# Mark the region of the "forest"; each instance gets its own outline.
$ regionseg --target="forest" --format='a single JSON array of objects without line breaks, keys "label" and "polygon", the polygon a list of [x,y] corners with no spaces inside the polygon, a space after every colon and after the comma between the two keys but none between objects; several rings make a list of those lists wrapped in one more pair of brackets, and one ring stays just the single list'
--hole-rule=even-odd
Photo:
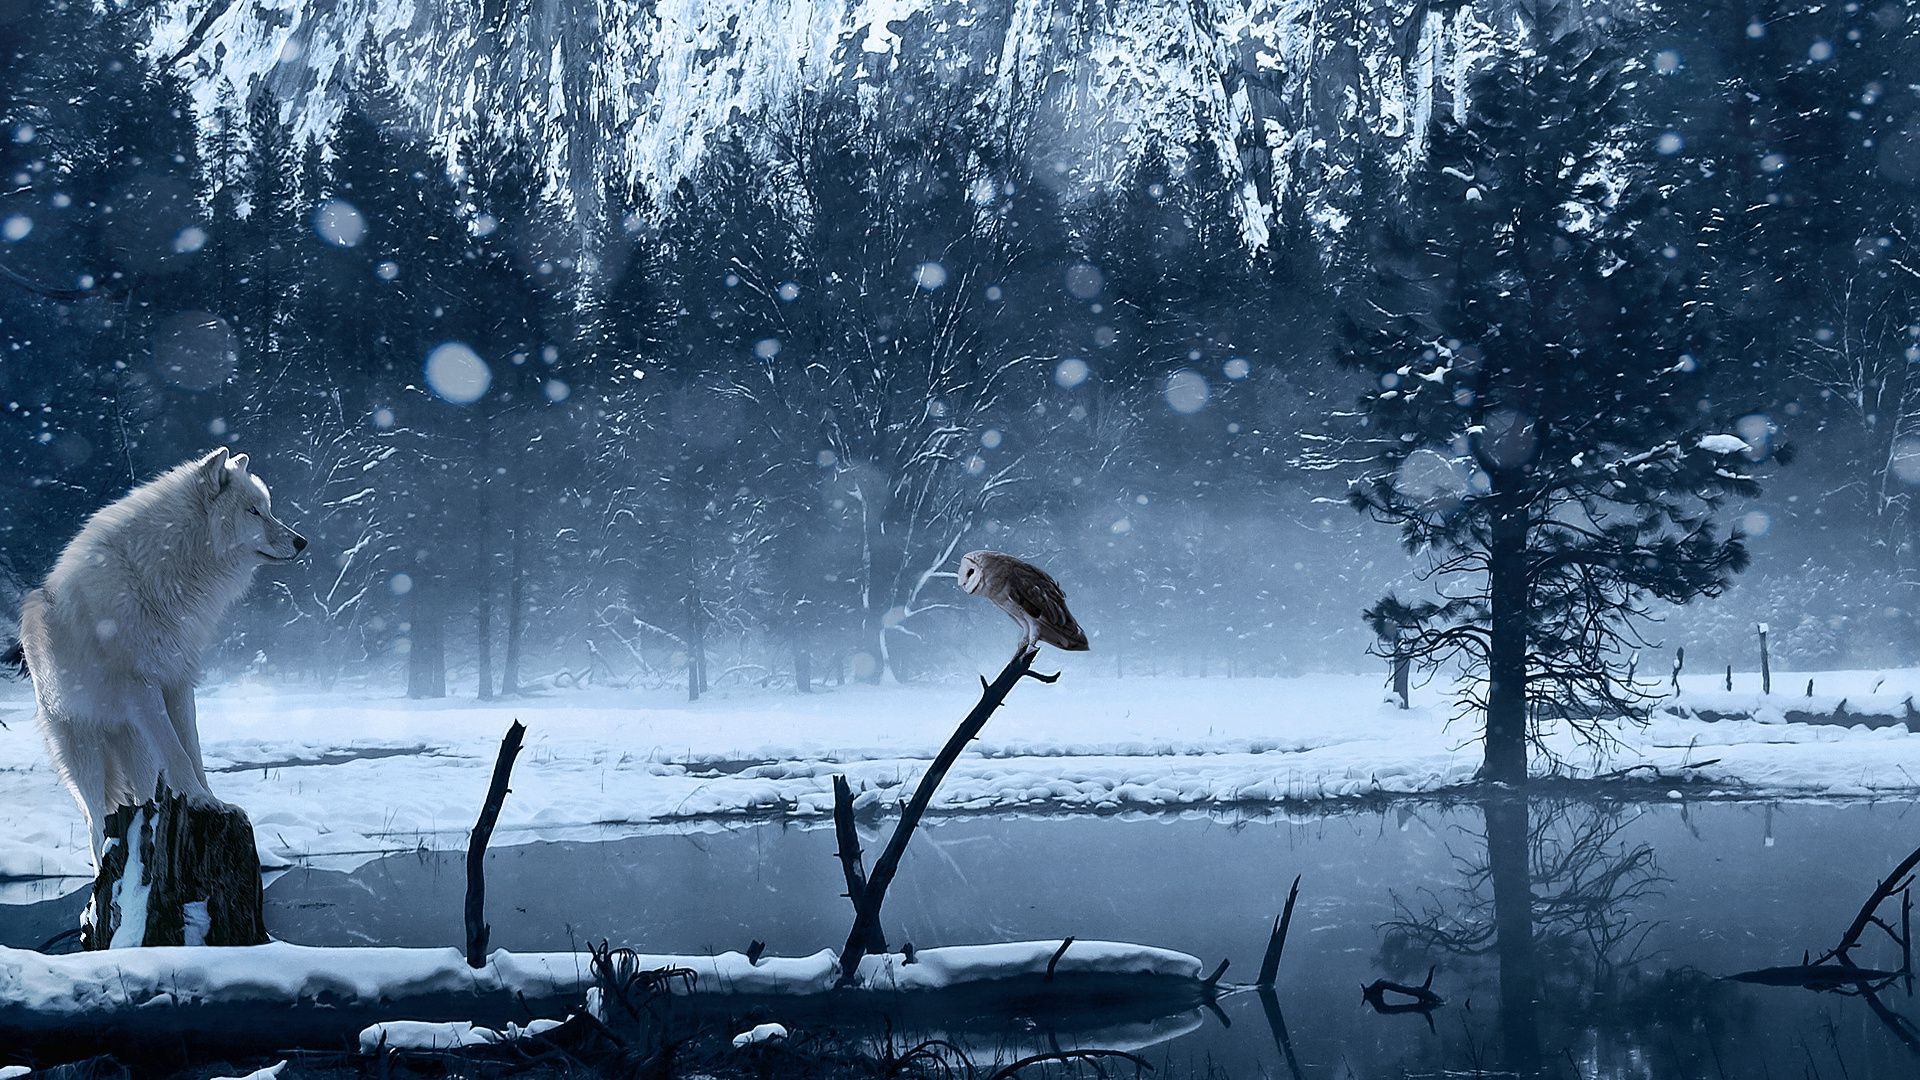
[{"label": "forest", "polygon": [[[1448,510],[1505,482],[1450,442],[1474,394],[1454,387],[1479,365],[1508,373],[1531,410],[1513,434],[1554,478],[1531,515],[1606,502],[1635,524],[1603,539],[1605,574],[1546,575],[1525,587],[1665,618],[1635,634],[1564,623],[1534,635],[1603,666],[1665,671],[1676,643],[1708,668],[1748,657],[1752,622],[1771,622],[1781,663],[1801,667],[1912,663],[1920,443],[1920,258],[1913,251],[1920,167],[1915,22],[1900,4],[1643,6],[1598,19],[1529,4],[1528,45],[1485,58],[1462,100],[1437,102],[1419,146],[1364,132],[1309,148],[1322,187],[1273,192],[1271,215],[1250,214],[1248,193],[1270,150],[1218,145],[1198,100],[1192,137],[1149,140],[1110,183],[1078,173],[991,122],[976,86],[928,48],[851,80],[825,80],[710,133],[684,176],[658,191],[612,169],[570,185],[546,114],[492,109],[451,137],[396,88],[379,37],[366,34],[338,120],[300,138],[296,102],[227,81],[198,109],[180,64],[143,46],[148,11],[66,2],[8,4],[0,25],[0,555],[0,607],[16,604],[88,513],[138,480],[219,444],[246,450],[318,557],[258,587],[215,664],[226,673],[403,685],[410,696],[493,695],[580,683],[774,684],[940,678],[1002,648],[1004,624],[958,610],[949,571],[970,547],[1014,550],[1055,568],[1092,635],[1101,673],[1237,676],[1368,669],[1396,651],[1444,665],[1463,640],[1437,631],[1500,601],[1446,591],[1500,517]],[[1734,458],[1695,453],[1627,483],[1600,462],[1732,434]],[[1565,715],[1630,704],[1603,678],[1554,704]]]}]

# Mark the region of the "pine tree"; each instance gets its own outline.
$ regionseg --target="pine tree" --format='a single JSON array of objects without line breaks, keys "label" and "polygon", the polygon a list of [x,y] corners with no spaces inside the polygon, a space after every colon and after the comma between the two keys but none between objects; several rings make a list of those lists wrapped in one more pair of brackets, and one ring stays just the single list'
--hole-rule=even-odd
[{"label": "pine tree", "polygon": [[1556,721],[1601,740],[1610,721],[1643,717],[1649,694],[1628,675],[1645,602],[1716,595],[1749,558],[1741,537],[1718,530],[1712,513],[1727,495],[1754,493],[1753,452],[1710,422],[1711,374],[1728,359],[1692,316],[1690,284],[1637,236],[1661,185],[1612,152],[1624,132],[1624,90],[1619,57],[1588,32],[1544,16],[1534,23],[1533,49],[1498,60],[1475,86],[1475,111],[1464,126],[1443,118],[1433,133],[1431,159],[1410,182],[1407,213],[1373,230],[1378,280],[1351,303],[1340,358],[1374,379],[1363,401],[1366,475],[1350,491],[1355,509],[1393,527],[1441,585],[1440,599],[1382,599],[1366,615],[1389,655],[1429,665],[1463,664],[1462,707],[1484,714],[1486,779],[1515,783],[1526,779],[1528,739]]},{"label": "pine tree", "polygon": [[248,99],[245,123],[247,148],[242,184],[249,207],[242,239],[246,298],[238,324],[239,333],[257,364],[275,368],[283,350],[282,331],[296,301],[293,295],[300,268],[297,261],[302,234],[299,221],[299,157],[293,145],[291,127],[281,119],[279,101],[263,86]]}]

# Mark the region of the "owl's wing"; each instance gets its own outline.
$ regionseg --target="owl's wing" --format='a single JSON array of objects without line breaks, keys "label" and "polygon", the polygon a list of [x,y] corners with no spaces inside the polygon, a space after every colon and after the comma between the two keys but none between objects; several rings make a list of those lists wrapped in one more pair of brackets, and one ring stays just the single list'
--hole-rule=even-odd
[{"label": "owl's wing", "polygon": [[1008,576],[1009,598],[1022,610],[1035,620],[1039,639],[1067,651],[1083,651],[1089,648],[1087,637],[1068,609],[1062,589],[1050,575],[1030,563],[1016,562],[1010,569]]}]

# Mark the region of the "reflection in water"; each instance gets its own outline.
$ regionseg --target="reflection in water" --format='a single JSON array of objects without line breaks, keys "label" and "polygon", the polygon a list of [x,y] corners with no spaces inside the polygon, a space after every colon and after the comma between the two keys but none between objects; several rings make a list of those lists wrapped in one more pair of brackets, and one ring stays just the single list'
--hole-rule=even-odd
[{"label": "reflection in water", "polygon": [[1528,1075],[1538,1072],[1540,1061],[1535,1012],[1539,981],[1537,969],[1533,920],[1533,880],[1530,868],[1529,806],[1525,798],[1493,799],[1484,804],[1488,856],[1501,993],[1502,1032],[1510,1068]]},{"label": "reflection in water", "polygon": [[[1640,911],[1663,882],[1650,845],[1625,841],[1623,834],[1643,810],[1618,805],[1494,796],[1482,802],[1483,845],[1478,854],[1457,858],[1462,872],[1458,903],[1450,907],[1431,897],[1420,916],[1407,911],[1389,925],[1383,951],[1402,949],[1469,955],[1491,953],[1498,969],[1501,1064],[1520,1076],[1549,1072],[1541,1044],[1584,1049],[1582,1066],[1596,1075],[1667,1074],[1648,1042],[1672,1026],[1701,1031],[1707,1014],[1724,1005],[1705,991],[1713,985],[1703,976],[1673,969],[1653,979],[1640,967],[1641,948],[1654,927]],[[1684,1074],[1691,1070],[1676,1059],[1670,1065]],[[1543,1037],[1543,1020],[1555,1029]]]},{"label": "reflection in water", "polygon": [[[1501,793],[1480,801],[1481,843],[1468,855],[1454,855],[1460,883],[1451,896],[1426,893],[1417,910],[1396,896],[1396,917],[1386,924],[1380,960],[1401,971],[1435,954],[1471,957],[1492,954],[1497,968],[1502,1061],[1507,1070],[1528,1076],[1543,1070],[1541,1015],[1588,1017],[1595,1035],[1606,1029],[1605,1015],[1633,1007],[1637,981],[1619,976],[1634,967],[1651,925],[1637,914],[1640,903],[1662,883],[1650,845],[1625,843],[1621,835],[1641,810],[1617,804],[1567,800],[1532,800]],[[1639,1056],[1638,1046],[1596,1047],[1604,1058],[1623,1060]]]}]

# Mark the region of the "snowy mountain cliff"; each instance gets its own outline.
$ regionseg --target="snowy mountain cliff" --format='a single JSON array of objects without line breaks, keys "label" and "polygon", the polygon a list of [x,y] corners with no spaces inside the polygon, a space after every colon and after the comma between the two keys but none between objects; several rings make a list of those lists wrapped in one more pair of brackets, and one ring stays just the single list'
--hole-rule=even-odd
[{"label": "snowy mountain cliff", "polygon": [[624,171],[659,196],[690,168],[710,135],[734,119],[776,109],[795,94],[867,89],[906,67],[965,91],[1015,150],[1083,189],[1113,181],[1148,144],[1216,154],[1223,173],[1240,181],[1244,237],[1258,248],[1274,223],[1296,218],[1337,233],[1343,224],[1339,193],[1351,177],[1355,141],[1372,139],[1375,152],[1411,162],[1434,110],[1466,108],[1464,88],[1478,62],[1519,36],[1514,4],[1389,3],[1348,0],[1250,0],[1242,4],[1153,0],[415,0],[175,0],[162,8],[151,48],[187,79],[204,118],[229,85],[241,99],[264,85],[281,101],[301,138],[322,134],[335,119],[361,67],[382,64],[412,113],[394,121],[417,126],[448,147],[482,115],[513,118],[535,138],[555,190],[576,196],[591,193],[607,171]]}]

